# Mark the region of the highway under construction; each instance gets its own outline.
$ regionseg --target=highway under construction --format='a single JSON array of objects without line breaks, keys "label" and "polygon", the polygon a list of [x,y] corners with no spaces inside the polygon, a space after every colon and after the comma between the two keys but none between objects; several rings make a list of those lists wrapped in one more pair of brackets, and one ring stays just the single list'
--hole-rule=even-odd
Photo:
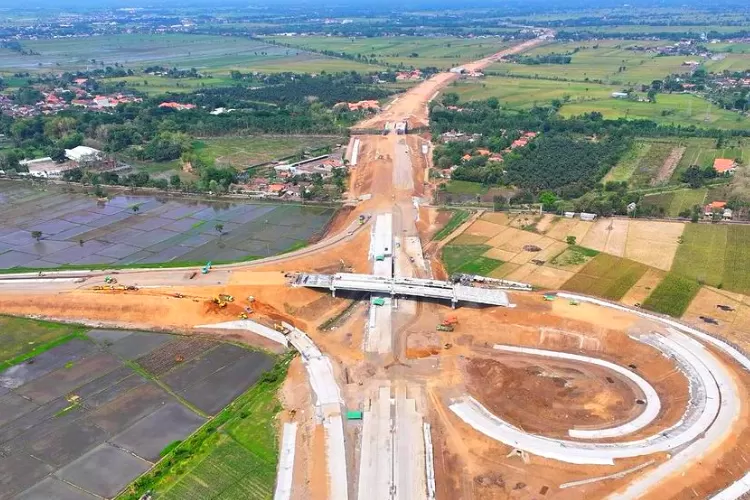
[{"label": "highway under construction", "polygon": [[[306,248],[268,259],[214,267],[204,275],[192,268],[65,272],[0,276],[0,308],[7,313],[115,327],[145,329],[214,336],[280,353],[297,352],[279,395],[279,458],[276,500],[301,498],[347,500],[515,498],[520,499],[676,499],[691,498],[742,499],[750,490],[750,361],[743,350],[686,323],[599,299],[561,292],[532,290],[528,285],[475,276],[447,277],[440,263],[441,243],[432,239],[446,214],[426,205],[430,186],[425,184],[430,137],[391,134],[356,136],[356,163],[350,178],[350,206],[322,240]],[[405,122],[411,130],[428,125],[428,101],[461,75],[446,71],[418,84],[357,128],[381,130],[385,122]],[[502,56],[531,48],[543,40],[528,40],[489,58],[462,66],[469,71],[480,70]],[[113,275],[124,288],[101,288],[104,275]],[[245,299],[218,304],[212,299],[223,294]]]}]

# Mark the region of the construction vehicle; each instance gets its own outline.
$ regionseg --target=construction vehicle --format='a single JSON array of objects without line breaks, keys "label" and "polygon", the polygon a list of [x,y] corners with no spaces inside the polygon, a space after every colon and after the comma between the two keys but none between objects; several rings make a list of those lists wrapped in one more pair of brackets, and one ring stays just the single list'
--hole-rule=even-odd
[{"label": "construction vehicle", "polygon": [[372,300],[372,304],[376,306],[382,306],[385,304],[385,300],[382,298],[379,297]]},{"label": "construction vehicle", "polygon": [[366,219],[365,215],[360,215],[358,219],[359,224],[361,225],[365,223]]},{"label": "construction vehicle", "polygon": [[202,274],[208,274],[209,270],[210,271],[212,263],[211,261],[208,261],[204,267],[202,269]]},{"label": "construction vehicle", "polygon": [[248,319],[248,316],[246,312],[241,312],[238,317],[240,318],[238,319],[244,319],[242,320]]},{"label": "construction vehicle", "polygon": [[451,343],[448,343],[444,344],[444,349],[449,350],[447,349],[451,349],[453,345]]},{"label": "construction vehicle", "polygon": [[437,331],[448,332],[453,332],[454,330],[454,326],[450,325],[443,324],[439,324],[436,328]]},{"label": "construction vehicle", "polygon": [[174,298],[178,298],[179,299],[184,298],[184,295],[180,293],[175,293],[174,296]]},{"label": "construction vehicle", "polygon": [[222,299],[221,296],[217,296],[212,299],[212,302],[222,308],[226,307],[227,303],[227,302]]},{"label": "construction vehicle", "polygon": [[554,301],[556,297],[555,295],[549,294],[545,294],[542,298],[546,301]]},{"label": "construction vehicle", "polygon": [[104,281],[107,284],[113,284],[117,283],[117,279],[110,276],[105,276]]},{"label": "construction vehicle", "polygon": [[445,317],[446,318],[442,321],[442,325],[449,326],[455,325],[458,324],[458,320],[457,316],[453,315],[449,315]]},{"label": "construction vehicle", "polygon": [[572,305],[576,306],[580,304],[581,303],[577,300],[573,299],[569,301],[569,304]]},{"label": "construction vehicle", "polygon": [[279,323],[274,323],[274,329],[285,335],[287,335],[292,332],[288,328],[283,325]]},{"label": "construction vehicle", "polygon": [[184,362],[184,356],[177,354],[175,357],[175,362],[178,363]]},{"label": "construction vehicle", "polygon": [[248,296],[247,300],[249,303],[253,303],[255,300],[254,296]]},{"label": "construction vehicle", "polygon": [[232,295],[224,294],[219,294],[218,297],[222,300],[226,302],[234,302],[234,298]]}]

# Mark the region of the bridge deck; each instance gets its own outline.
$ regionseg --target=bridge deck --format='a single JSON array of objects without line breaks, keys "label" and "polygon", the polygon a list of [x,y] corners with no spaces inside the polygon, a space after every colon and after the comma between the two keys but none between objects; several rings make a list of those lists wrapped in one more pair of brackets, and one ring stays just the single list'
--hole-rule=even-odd
[{"label": "bridge deck", "polygon": [[509,300],[506,292],[500,289],[477,287],[464,284],[436,280],[415,278],[394,278],[352,273],[338,273],[333,275],[317,274],[299,274],[292,284],[298,287],[326,288],[335,293],[336,290],[359,291],[387,294],[394,296],[406,296],[432,298],[448,300],[455,304],[460,301],[507,307],[513,307]]}]

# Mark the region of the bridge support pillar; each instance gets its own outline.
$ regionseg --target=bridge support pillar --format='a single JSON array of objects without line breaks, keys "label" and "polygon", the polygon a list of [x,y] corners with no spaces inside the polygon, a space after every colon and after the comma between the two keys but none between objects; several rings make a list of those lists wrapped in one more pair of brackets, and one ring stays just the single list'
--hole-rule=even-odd
[{"label": "bridge support pillar", "polygon": [[335,298],[336,296],[336,289],[335,287],[331,287],[332,296]]}]

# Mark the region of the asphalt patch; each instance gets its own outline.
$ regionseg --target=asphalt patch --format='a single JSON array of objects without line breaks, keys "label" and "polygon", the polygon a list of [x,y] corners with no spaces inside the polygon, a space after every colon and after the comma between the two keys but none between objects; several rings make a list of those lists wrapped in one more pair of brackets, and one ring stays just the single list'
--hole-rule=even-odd
[{"label": "asphalt patch", "polygon": [[205,419],[178,403],[172,403],[164,406],[136,423],[114,438],[111,442],[134,453],[140,457],[153,462],[157,461],[161,452],[166,446],[175,441],[184,439],[204,423]]},{"label": "asphalt patch", "polygon": [[111,445],[106,443],[99,446],[82,457],[57,472],[55,476],[80,488],[106,498],[112,498],[131,481],[149,469],[151,464]]}]

